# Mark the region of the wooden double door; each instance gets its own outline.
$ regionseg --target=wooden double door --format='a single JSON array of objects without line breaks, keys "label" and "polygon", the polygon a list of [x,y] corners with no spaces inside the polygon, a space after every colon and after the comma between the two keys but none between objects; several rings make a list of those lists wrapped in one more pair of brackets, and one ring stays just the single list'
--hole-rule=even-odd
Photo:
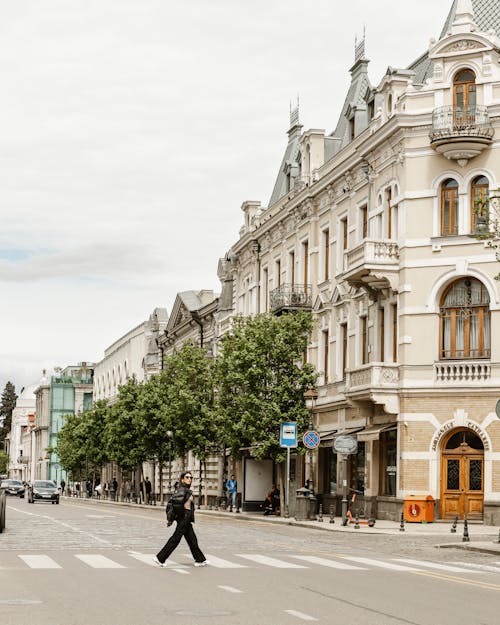
[{"label": "wooden double door", "polygon": [[442,456],[441,489],[441,518],[453,518],[482,519],[484,504],[484,451],[471,448],[464,442],[456,449],[443,451]]}]

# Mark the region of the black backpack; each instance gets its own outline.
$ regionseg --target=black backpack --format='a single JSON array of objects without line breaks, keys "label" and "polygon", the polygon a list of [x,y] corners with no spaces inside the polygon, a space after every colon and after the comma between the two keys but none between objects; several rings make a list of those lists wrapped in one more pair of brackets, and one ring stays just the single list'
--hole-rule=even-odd
[{"label": "black backpack", "polygon": [[177,516],[182,516],[184,512],[184,505],[189,495],[189,491],[183,488],[181,488],[176,490],[168,501],[166,507],[167,524],[170,525],[179,517]]}]

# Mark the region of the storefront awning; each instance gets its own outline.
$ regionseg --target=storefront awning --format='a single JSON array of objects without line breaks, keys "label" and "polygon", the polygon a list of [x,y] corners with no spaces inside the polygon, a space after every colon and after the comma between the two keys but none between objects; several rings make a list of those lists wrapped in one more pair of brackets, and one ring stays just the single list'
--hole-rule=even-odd
[{"label": "storefront awning", "polygon": [[338,436],[343,435],[351,435],[364,429],[360,427],[354,428],[348,428],[341,430],[336,430],[330,434],[320,435],[321,440],[320,447],[333,447],[333,442]]},{"label": "storefront awning", "polygon": [[381,432],[392,430],[397,428],[396,424],[392,423],[390,424],[382,424],[370,426],[364,429],[357,434],[357,440],[360,442],[366,442],[371,441],[378,440]]}]

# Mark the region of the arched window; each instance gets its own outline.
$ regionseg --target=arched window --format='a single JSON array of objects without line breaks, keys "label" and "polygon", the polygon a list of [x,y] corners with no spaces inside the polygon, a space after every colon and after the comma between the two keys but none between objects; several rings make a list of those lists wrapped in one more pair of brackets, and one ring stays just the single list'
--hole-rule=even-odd
[{"label": "arched window", "polygon": [[455,74],[453,85],[455,123],[462,121],[467,124],[469,117],[475,120],[476,92],[475,75],[473,71],[469,69],[463,69]]},{"label": "arched window", "polygon": [[472,181],[471,188],[470,208],[471,216],[471,232],[474,232],[478,231],[478,222],[485,223],[485,219],[487,216],[487,206],[485,202],[489,194],[489,184],[488,179],[484,176],[478,176]]},{"label": "arched window", "polygon": [[440,309],[440,359],[471,359],[488,358],[490,354],[490,328],[489,295],[483,284],[474,278],[465,278],[456,281],[449,286],[443,296]]},{"label": "arched window", "polygon": [[458,183],[453,179],[446,179],[441,186],[441,236],[455,235],[458,234]]}]

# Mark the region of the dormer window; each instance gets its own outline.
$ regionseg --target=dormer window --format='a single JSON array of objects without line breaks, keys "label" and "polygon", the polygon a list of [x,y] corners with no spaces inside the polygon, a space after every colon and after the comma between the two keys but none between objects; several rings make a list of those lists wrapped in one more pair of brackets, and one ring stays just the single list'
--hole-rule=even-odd
[{"label": "dormer window", "polygon": [[373,98],[369,103],[368,101],[368,120],[370,121],[374,118],[375,114],[375,102]]},{"label": "dormer window", "polygon": [[353,116],[349,121],[350,139],[351,141],[354,140],[355,136],[356,129],[355,128],[355,117]]},{"label": "dormer window", "polygon": [[391,92],[389,95],[388,93],[387,104],[387,108],[388,116],[390,116],[392,115],[393,107],[393,97]]}]

